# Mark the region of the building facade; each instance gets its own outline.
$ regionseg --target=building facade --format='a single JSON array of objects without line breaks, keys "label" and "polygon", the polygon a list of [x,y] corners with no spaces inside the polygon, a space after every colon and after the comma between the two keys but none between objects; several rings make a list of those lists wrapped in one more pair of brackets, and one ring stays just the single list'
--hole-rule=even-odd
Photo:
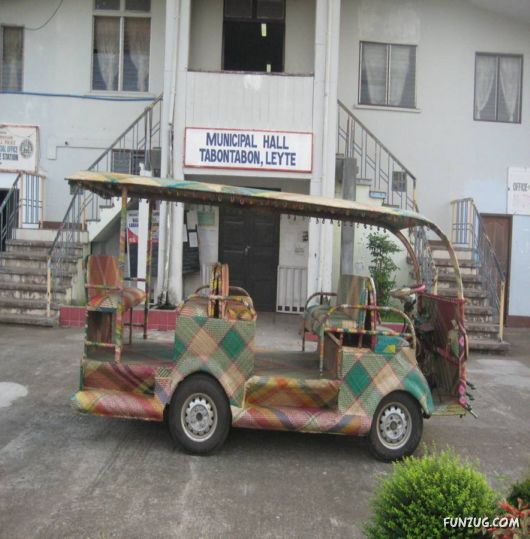
[{"label": "building facade", "polygon": [[[418,208],[451,235],[456,200],[471,197],[498,244],[508,246],[502,253],[508,274],[508,316],[512,323],[527,323],[530,316],[530,296],[520,293],[530,286],[530,212],[522,202],[514,205],[509,185],[530,185],[530,104],[528,72],[530,13],[516,2],[506,2],[501,11],[489,0],[276,0],[110,0],[46,2],[0,0],[1,64],[0,124],[38,125],[40,140],[39,172],[47,177],[42,222],[61,222],[71,196],[63,178],[74,170],[87,168],[160,93],[159,158],[151,173],[203,181],[328,196],[342,195],[342,185],[336,171],[342,158],[353,158],[356,180],[367,180],[373,202]],[[196,208],[163,204],[160,213],[157,295],[167,294],[173,303],[200,284],[208,265],[218,259],[230,263],[233,281],[249,289],[261,310],[296,309],[309,292],[333,288],[341,267],[336,245],[341,233],[334,224]],[[111,218],[90,239],[112,248]],[[15,176],[0,172],[0,189],[7,189]],[[190,251],[198,251],[191,266]]]}]

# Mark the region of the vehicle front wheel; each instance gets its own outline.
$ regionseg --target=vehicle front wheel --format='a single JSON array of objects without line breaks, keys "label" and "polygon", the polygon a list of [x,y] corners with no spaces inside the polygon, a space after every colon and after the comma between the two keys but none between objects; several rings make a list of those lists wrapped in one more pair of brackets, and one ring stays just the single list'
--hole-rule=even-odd
[{"label": "vehicle front wheel", "polygon": [[218,449],[225,441],[231,425],[231,417],[228,400],[221,386],[209,376],[201,374],[196,374],[183,381],[177,388],[170,405],[168,417],[169,429],[173,440],[189,453],[198,454],[206,454]]},{"label": "vehicle front wheel", "polygon": [[369,437],[372,453],[379,459],[385,461],[391,461],[413,454],[421,439],[423,428],[423,419],[419,404],[412,396],[402,392],[397,392],[386,396],[380,403],[374,417]]}]

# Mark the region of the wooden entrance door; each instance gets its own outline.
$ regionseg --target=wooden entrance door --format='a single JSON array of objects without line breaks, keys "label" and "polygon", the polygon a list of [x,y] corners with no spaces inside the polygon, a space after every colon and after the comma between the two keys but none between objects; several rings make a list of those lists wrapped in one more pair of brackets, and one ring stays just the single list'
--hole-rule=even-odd
[{"label": "wooden entrance door", "polygon": [[508,215],[481,214],[481,218],[486,232],[491,242],[500,265],[506,276],[505,307],[505,321],[508,310],[509,285],[511,246],[512,217]]},{"label": "wooden entrance door", "polygon": [[219,246],[219,261],[229,265],[231,285],[244,287],[252,297],[256,309],[263,311],[274,311],[276,306],[276,295],[277,271],[279,252],[279,214],[262,213],[252,210],[241,210],[229,208],[221,208],[220,213]]}]

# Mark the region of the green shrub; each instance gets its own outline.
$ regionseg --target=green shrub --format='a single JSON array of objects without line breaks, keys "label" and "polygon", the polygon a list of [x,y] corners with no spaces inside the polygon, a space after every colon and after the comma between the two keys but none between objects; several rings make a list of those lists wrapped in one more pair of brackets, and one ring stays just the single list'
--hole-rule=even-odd
[{"label": "green shrub", "polygon": [[374,514],[372,521],[365,528],[368,537],[375,539],[393,539],[398,537],[415,538],[431,538],[472,537],[476,535],[476,531],[470,528],[456,528],[444,527],[444,517],[456,518],[461,517],[493,517],[495,510],[495,495],[482,474],[475,470],[469,461],[463,461],[451,450],[446,450],[439,453],[432,452],[420,458],[410,457],[394,464],[393,474],[381,482],[376,492],[376,496],[372,503]]},{"label": "green shrub", "polygon": [[390,238],[383,234],[377,233],[370,233],[368,236],[368,247],[371,257],[371,264],[369,267],[370,273],[374,280],[376,288],[378,304],[382,306],[388,305],[390,297],[389,293],[394,287],[396,283],[394,275],[398,267],[394,262],[391,256],[401,250]]},{"label": "green shrub", "polygon": [[511,492],[507,499],[508,502],[513,506],[517,507],[519,498],[522,499],[524,504],[530,504],[530,476],[524,480],[520,482],[513,485]]}]

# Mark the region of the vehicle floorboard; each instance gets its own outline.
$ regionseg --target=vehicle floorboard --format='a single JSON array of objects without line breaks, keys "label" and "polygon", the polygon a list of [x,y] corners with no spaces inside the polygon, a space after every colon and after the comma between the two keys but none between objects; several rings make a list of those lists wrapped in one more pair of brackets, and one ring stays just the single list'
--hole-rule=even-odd
[{"label": "vehicle floorboard", "polygon": [[[164,343],[147,340],[139,340],[129,344],[124,344],[122,351],[121,363],[140,363],[159,364],[161,365],[169,363],[173,364],[174,344],[173,342]],[[114,349],[106,348],[89,347],[87,354],[88,360],[103,361],[114,361]]]},{"label": "vehicle floorboard", "polygon": [[317,379],[330,377],[325,372],[321,375],[319,371],[319,356],[317,352],[288,351],[274,350],[257,350],[255,356],[255,366],[253,374],[257,376],[281,376],[308,379]]}]

